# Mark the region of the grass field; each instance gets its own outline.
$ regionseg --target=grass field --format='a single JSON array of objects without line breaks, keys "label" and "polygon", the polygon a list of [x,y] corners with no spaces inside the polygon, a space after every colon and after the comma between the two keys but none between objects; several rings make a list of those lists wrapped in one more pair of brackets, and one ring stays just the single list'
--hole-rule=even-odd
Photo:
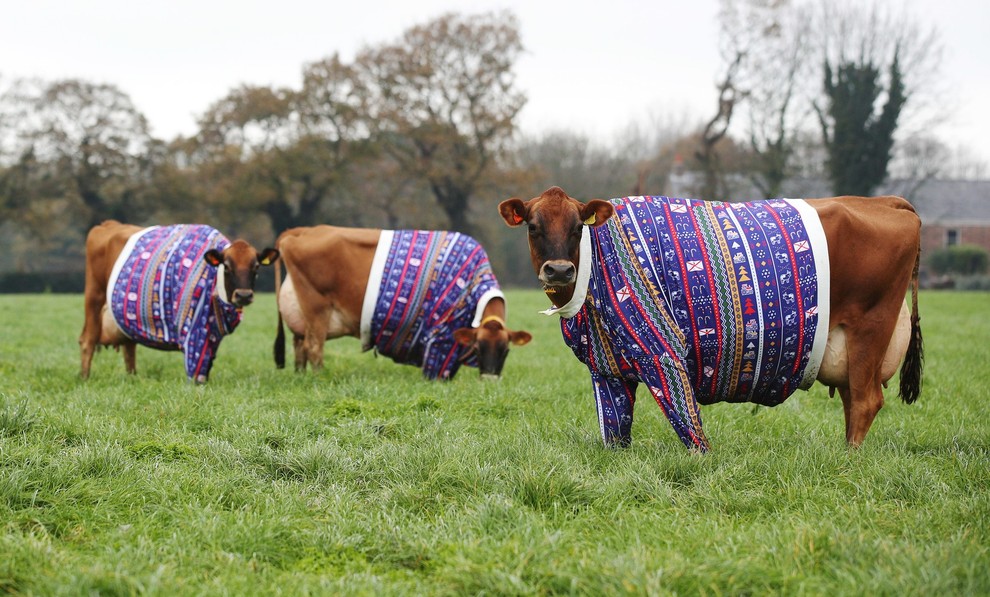
[{"label": "grass field", "polygon": [[319,376],[275,370],[270,353],[275,327],[273,296],[263,296],[247,310],[241,328],[224,342],[209,385],[198,388],[185,381],[181,355],[138,348],[138,375],[125,376],[121,356],[109,350],[96,355],[90,381],[78,380],[82,296],[0,295],[0,593],[39,595],[512,594],[990,595],[990,294],[927,292],[920,299],[927,354],[925,386],[919,402],[906,407],[892,390],[861,450],[844,446],[841,402],[819,385],[773,409],[726,404],[703,407],[703,419],[714,450],[703,456],[687,453],[643,387],[630,449],[601,448],[588,374],[562,343],[556,320],[535,313],[547,303],[538,291],[510,291],[510,325],[533,332],[534,342],[511,353],[501,383],[482,383],[470,368],[448,383],[426,383],[416,369],[360,352],[356,339],[327,344],[327,367]]}]

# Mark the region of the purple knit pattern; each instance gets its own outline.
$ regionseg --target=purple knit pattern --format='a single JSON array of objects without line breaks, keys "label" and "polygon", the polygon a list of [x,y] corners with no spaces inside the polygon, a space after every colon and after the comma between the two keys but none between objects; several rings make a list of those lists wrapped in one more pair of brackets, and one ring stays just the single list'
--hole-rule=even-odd
[{"label": "purple knit pattern", "polygon": [[629,443],[636,385],[645,382],[684,445],[706,451],[709,445],[702,430],[699,405],[722,401],[749,401],[772,406],[785,400],[802,382],[813,346],[818,318],[818,282],[813,248],[798,210],[785,200],[733,204],[661,197],[630,197],[612,200],[616,213],[605,225],[585,230],[591,237],[591,264],[587,300],[574,317],[560,319],[564,340],[592,373],[603,436],[607,442]]},{"label": "purple knit pattern", "polygon": [[130,253],[119,258],[124,260],[113,288],[109,289],[109,305],[116,322],[127,336],[142,345],[165,350],[180,350],[184,353],[187,376],[192,380],[207,381],[221,339],[234,330],[240,321],[241,314],[237,308],[215,296],[217,268],[205,263],[204,254],[211,249],[222,251],[231,243],[220,233],[211,227],[200,225],[177,225],[144,229]]},{"label": "purple knit pattern", "polygon": [[467,348],[454,341],[453,332],[459,328],[472,326],[480,298],[489,290],[499,288],[485,251],[473,238],[456,232],[411,230],[396,230],[394,234],[383,273],[377,301],[371,323],[371,340],[376,350],[398,362],[422,367],[424,377],[445,379],[453,378],[461,364],[477,367],[477,362],[473,355],[463,360]]}]

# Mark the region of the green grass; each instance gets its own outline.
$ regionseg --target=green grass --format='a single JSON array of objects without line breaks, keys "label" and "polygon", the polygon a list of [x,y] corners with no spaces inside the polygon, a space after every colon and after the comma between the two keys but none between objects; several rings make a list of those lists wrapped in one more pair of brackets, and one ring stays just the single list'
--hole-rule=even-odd
[{"label": "green grass", "polygon": [[104,350],[94,358],[92,379],[80,382],[77,338],[82,322],[81,296],[0,296],[0,593],[49,595],[350,594],[698,594],[877,595],[990,594],[990,416],[986,405],[990,380],[990,295],[928,292],[920,298],[927,353],[925,388],[917,405],[904,406],[891,385],[887,402],[860,450],[845,447],[841,403],[818,386],[773,409],[724,404],[702,408],[713,451],[703,456],[688,454],[643,388],[630,449],[601,448],[588,374],[563,344],[556,320],[535,313],[547,303],[539,292],[510,291],[510,324],[533,332],[533,344],[513,350],[500,383],[483,383],[471,368],[449,383],[426,383],[417,369],[359,352],[356,339],[327,343],[326,369],[318,375],[275,370],[270,353],[276,322],[270,294],[248,309],[241,327],[223,343],[210,383],[200,388],[185,382],[181,355],[138,348],[138,375],[125,376],[121,355]]}]

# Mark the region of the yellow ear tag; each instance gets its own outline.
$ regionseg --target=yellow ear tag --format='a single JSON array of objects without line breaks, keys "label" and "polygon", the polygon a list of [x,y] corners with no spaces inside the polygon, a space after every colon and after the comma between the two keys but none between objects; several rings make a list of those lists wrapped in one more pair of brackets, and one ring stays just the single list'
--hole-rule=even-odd
[{"label": "yellow ear tag", "polygon": [[585,220],[584,219],[584,224],[589,225],[589,226],[594,224],[595,223],[596,215],[597,214],[593,213]]}]

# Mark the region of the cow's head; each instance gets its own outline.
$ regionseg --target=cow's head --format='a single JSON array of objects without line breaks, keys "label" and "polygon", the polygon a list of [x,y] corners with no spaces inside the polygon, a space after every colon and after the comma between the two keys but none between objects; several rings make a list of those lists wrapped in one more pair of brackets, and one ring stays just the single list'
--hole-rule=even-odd
[{"label": "cow's head", "polygon": [[[485,379],[498,379],[503,369],[510,345],[520,346],[529,343],[532,338],[531,334],[525,331],[514,331],[508,329],[502,316],[496,315],[490,315],[483,318],[478,328],[460,328],[454,331],[455,340],[469,349],[462,355],[462,360],[466,360],[472,356],[476,356],[481,377]],[[495,301],[501,299],[491,299]]]},{"label": "cow's head", "polygon": [[550,187],[540,196],[526,201],[516,198],[506,200],[499,204],[499,212],[507,224],[514,227],[526,223],[528,227],[530,253],[535,272],[552,302],[558,306],[565,304],[570,299],[577,276],[577,268],[580,261],[580,242],[584,225],[595,227],[604,224],[615,212],[610,202],[596,199],[583,203],[570,197],[560,187]]},{"label": "cow's head", "polygon": [[280,256],[277,249],[267,248],[260,253],[250,244],[243,240],[235,240],[222,252],[215,249],[208,250],[204,256],[205,263],[218,268],[218,285],[217,292],[223,300],[241,309],[253,302],[255,282],[259,266],[272,264]]}]

